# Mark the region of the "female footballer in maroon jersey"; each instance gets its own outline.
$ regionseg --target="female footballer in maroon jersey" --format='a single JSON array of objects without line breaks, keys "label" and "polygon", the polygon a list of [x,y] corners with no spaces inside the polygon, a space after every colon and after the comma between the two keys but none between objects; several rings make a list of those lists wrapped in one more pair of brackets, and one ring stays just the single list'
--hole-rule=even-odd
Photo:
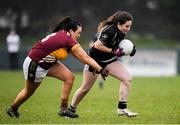
[{"label": "female footballer in maroon jersey", "polygon": [[108,74],[108,71],[104,69],[100,66],[90,57],[86,54],[86,53],[80,46],[76,40],[80,37],[80,34],[82,30],[82,26],[80,22],[69,17],[64,17],[57,23],[51,34],[50,34],[43,39],[39,41],[33,46],[25,60],[23,65],[23,69],[25,80],[25,86],[20,92],[17,96],[16,98],[9,108],[6,109],[7,114],[12,117],[19,117],[18,109],[20,106],[22,104],[33,94],[40,84],[45,76],[47,75],[58,79],[63,81],[61,96],[61,103],[60,110],[58,114],[62,116],[71,117],[69,118],[74,118],[78,117],[78,115],[72,112],[67,108],[68,106],[68,100],[74,80],[74,76],[72,72],[61,63],[56,60],[65,58],[68,54],[68,52],[70,52],[77,58],[84,63],[90,65],[105,78]]}]

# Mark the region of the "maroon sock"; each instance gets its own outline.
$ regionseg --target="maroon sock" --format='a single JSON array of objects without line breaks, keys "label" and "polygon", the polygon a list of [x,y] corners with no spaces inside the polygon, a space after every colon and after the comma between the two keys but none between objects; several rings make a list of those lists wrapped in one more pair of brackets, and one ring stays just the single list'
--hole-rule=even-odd
[{"label": "maroon sock", "polygon": [[64,110],[67,109],[68,105],[68,99],[61,99],[61,105],[60,108],[62,112]]}]

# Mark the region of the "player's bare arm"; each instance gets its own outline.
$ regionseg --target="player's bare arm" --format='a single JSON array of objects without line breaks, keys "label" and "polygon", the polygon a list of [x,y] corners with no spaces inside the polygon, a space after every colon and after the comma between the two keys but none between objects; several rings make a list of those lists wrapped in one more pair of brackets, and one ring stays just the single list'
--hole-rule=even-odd
[{"label": "player's bare arm", "polygon": [[111,53],[112,52],[112,48],[110,48],[106,47],[99,39],[94,43],[94,48],[95,48],[99,50],[104,52]]},{"label": "player's bare arm", "polygon": [[89,65],[93,67],[98,71],[99,71],[103,68],[97,64],[96,61],[95,61],[90,57],[88,56],[86,52],[82,49],[83,48],[79,46],[73,49],[71,49],[72,54],[82,62]]}]

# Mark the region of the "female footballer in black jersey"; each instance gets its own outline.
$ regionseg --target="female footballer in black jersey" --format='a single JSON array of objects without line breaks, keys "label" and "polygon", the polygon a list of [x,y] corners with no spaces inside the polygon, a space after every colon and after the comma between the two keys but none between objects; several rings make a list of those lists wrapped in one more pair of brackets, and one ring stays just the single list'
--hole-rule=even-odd
[{"label": "female footballer in black jersey", "polygon": [[[123,11],[119,11],[117,12],[100,23],[98,27],[98,31],[99,35],[97,39],[94,43],[92,47],[89,52],[90,57],[92,57],[100,66],[104,67],[108,70],[110,75],[116,78],[121,81],[121,83],[119,91],[118,110],[117,111],[118,115],[125,115],[130,117],[133,116],[137,116],[137,113],[130,111],[127,107],[127,102],[130,89],[131,85],[132,77],[131,75],[120,61],[116,59],[124,55],[123,49],[118,47],[120,41],[124,39],[125,35],[127,34],[130,29],[132,24],[133,18],[130,13]],[[83,81],[81,86],[75,93],[72,100],[71,104],[70,109],[75,112],[78,105],[82,99],[87,93],[91,88],[95,82],[97,78],[98,74],[94,74],[94,68],[88,65],[85,65],[83,73]],[[135,45],[134,48],[130,56],[134,56],[136,52]]]}]

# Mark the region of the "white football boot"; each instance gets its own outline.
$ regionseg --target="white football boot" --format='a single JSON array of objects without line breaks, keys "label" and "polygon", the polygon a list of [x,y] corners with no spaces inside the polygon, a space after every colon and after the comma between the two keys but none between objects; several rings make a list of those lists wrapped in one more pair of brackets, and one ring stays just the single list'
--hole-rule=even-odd
[{"label": "white football boot", "polygon": [[134,117],[138,115],[138,113],[130,111],[130,110],[126,108],[124,109],[117,109],[117,114],[120,115],[125,115],[129,117]]}]

